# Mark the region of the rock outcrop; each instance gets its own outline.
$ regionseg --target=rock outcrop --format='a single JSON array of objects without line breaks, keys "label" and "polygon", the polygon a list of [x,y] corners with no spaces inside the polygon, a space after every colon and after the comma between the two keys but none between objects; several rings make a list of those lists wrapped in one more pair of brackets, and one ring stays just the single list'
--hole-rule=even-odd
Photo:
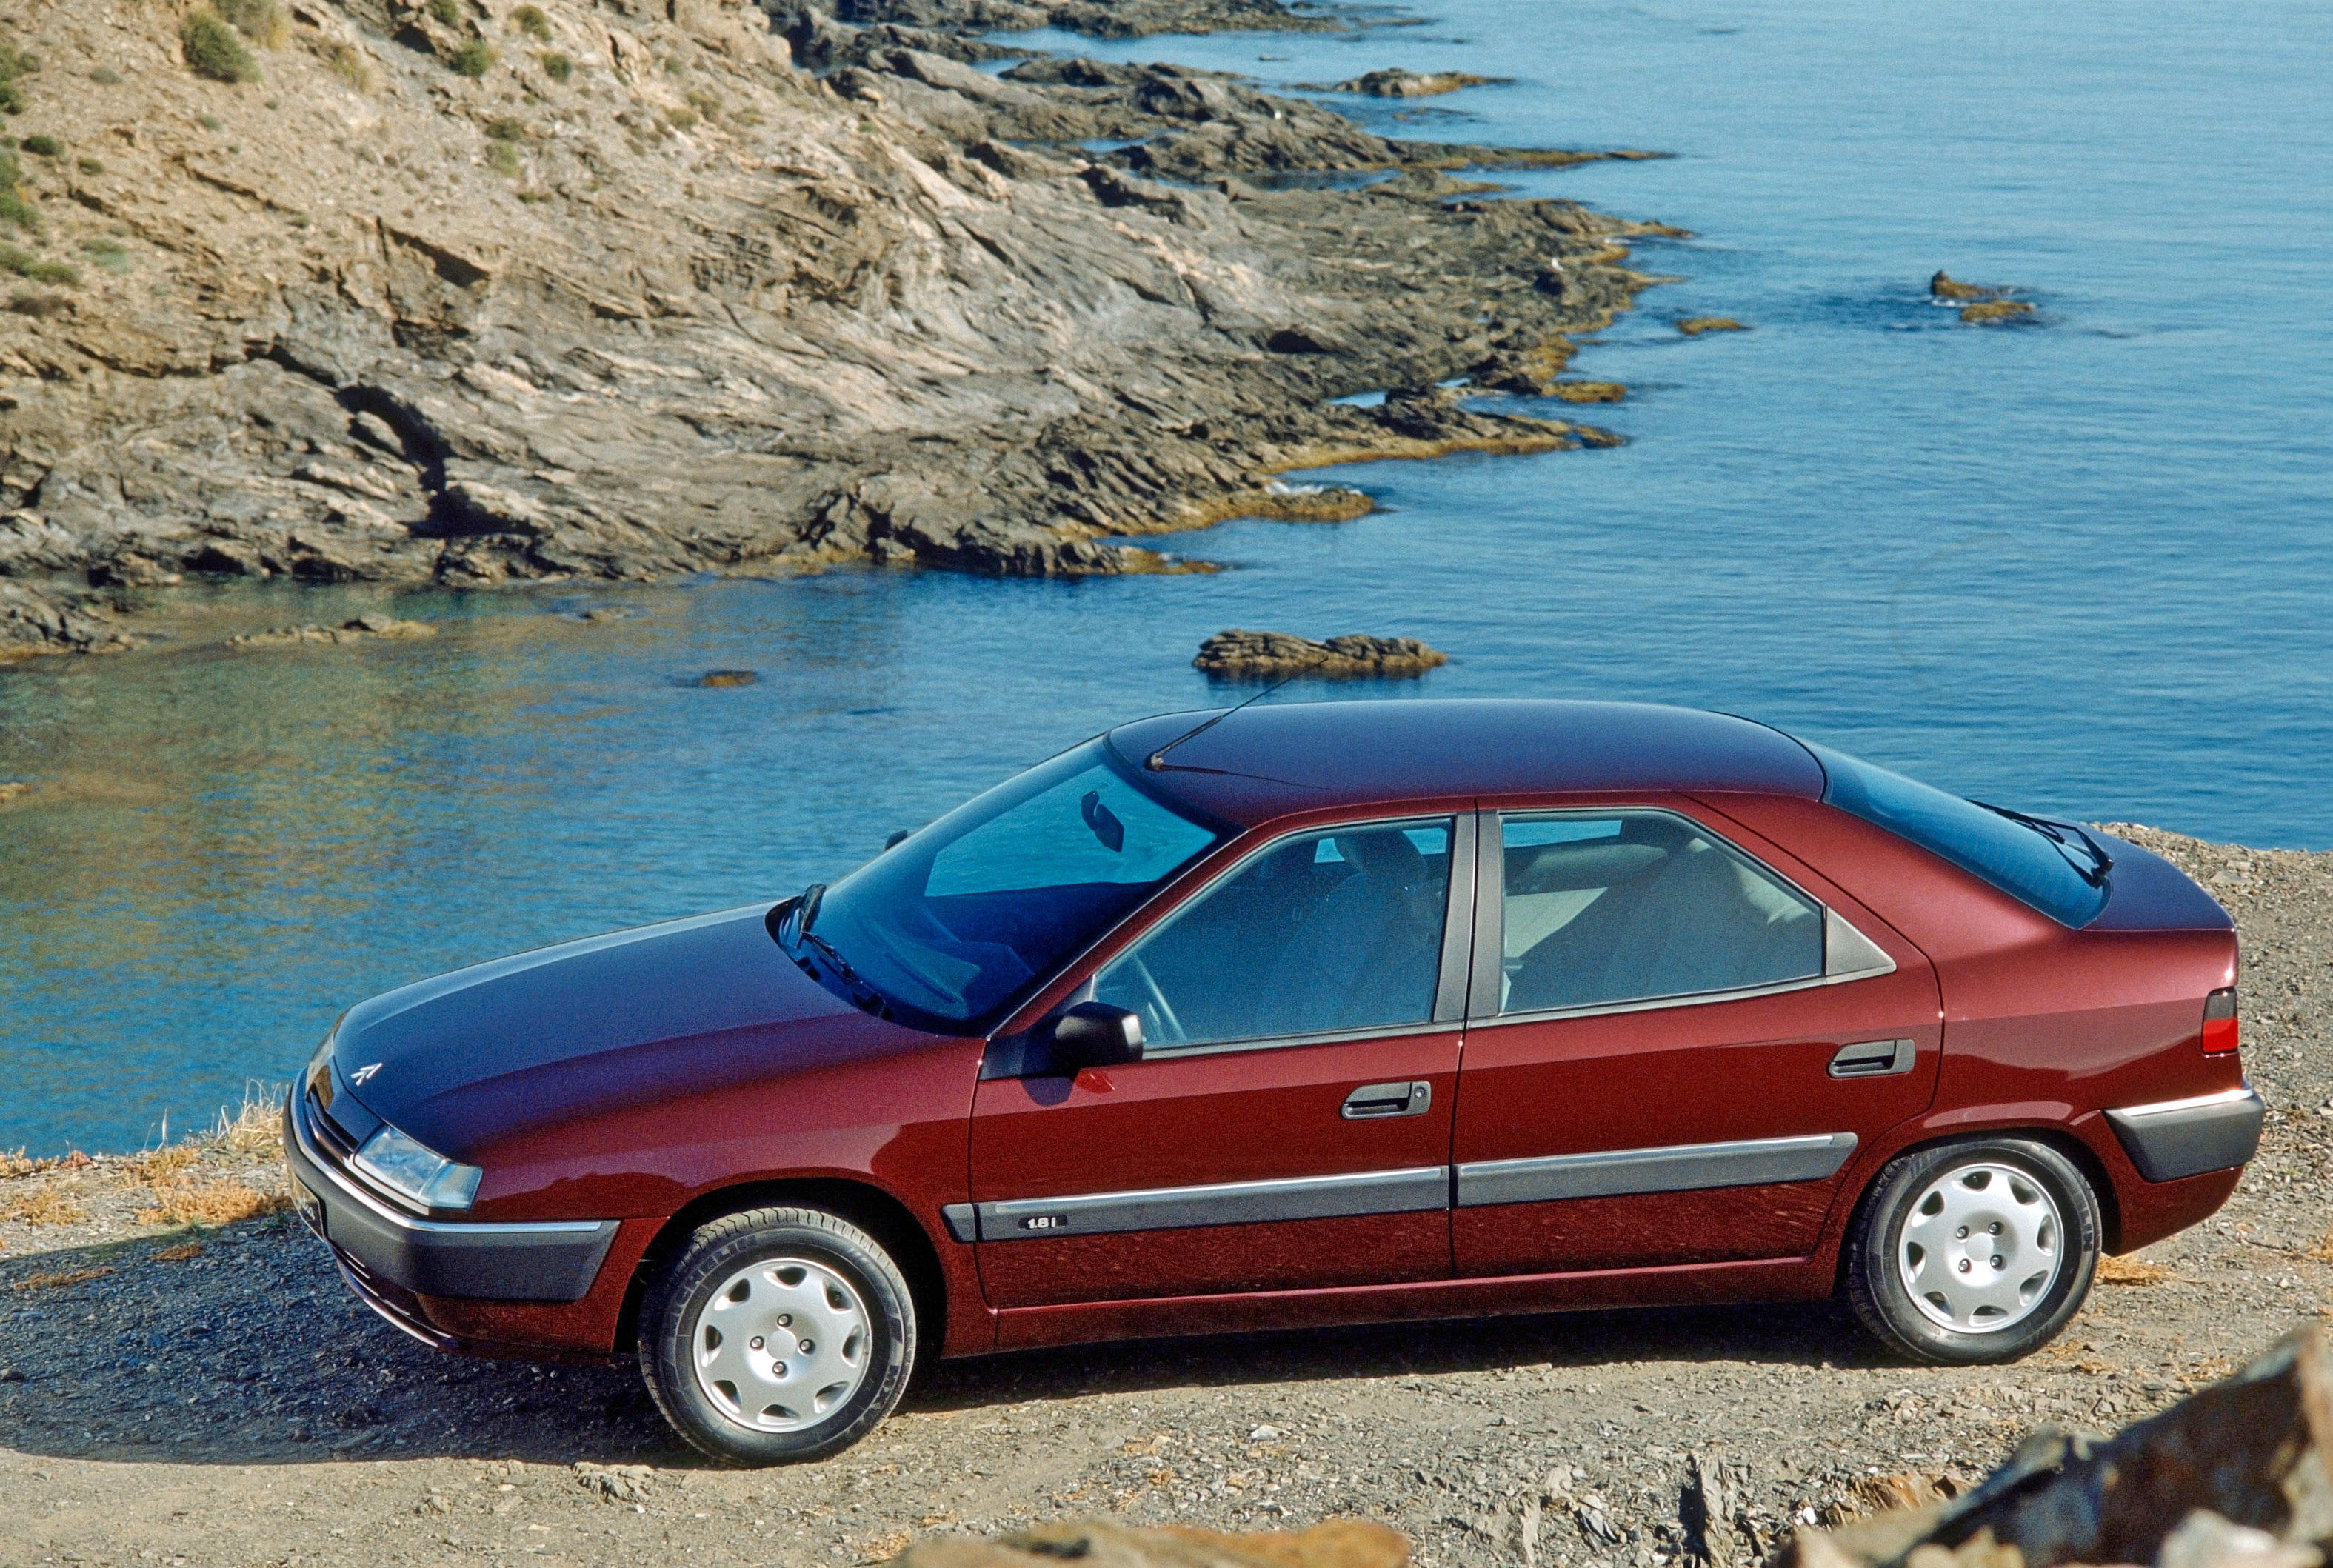
[{"label": "rock outcrop", "polygon": [[1447,662],[1447,655],[1416,639],[1349,634],[1315,641],[1287,633],[1232,629],[1213,635],[1201,645],[1193,666],[1210,676],[1233,678],[1314,675],[1328,678],[1414,677]]},{"label": "rock outcrop", "polygon": [[[1317,106],[1178,68],[1042,60],[996,79],[970,65],[998,52],[960,32],[1010,24],[1003,0],[921,0],[770,16],[732,0],[429,5],[419,0],[254,0],[259,83],[207,81],[187,68],[174,17],[58,0],[39,14],[39,70],[20,75],[16,134],[56,151],[12,160],[0,216],[29,281],[0,321],[0,653],[122,647],[136,597],[194,577],[460,585],[906,563],[1006,575],[1205,569],[1123,540],[1245,515],[1356,515],[1365,497],[1314,502],[1270,488],[1274,476],[1325,462],[1609,443],[1595,428],[1471,412],[1435,382],[1535,390],[1650,280],[1625,267],[1627,237],[1657,230],[1560,200],[1452,200],[1454,162],[1559,163],[1603,154],[1443,147],[1380,139]],[[1394,168],[1366,190],[1273,188],[1271,176],[1300,168]],[[1374,410],[1328,400],[1378,386],[1396,392]],[[1272,0],[1225,0],[1242,27]],[[1080,142],[1133,141],[1098,162]]]},{"label": "rock outcrop", "polygon": [[1969,1493],[1949,1501],[1881,1515],[1833,1533],[1803,1530],[1772,1560],[1771,1568],[2053,1568],[2059,1564],[2151,1564],[2162,1568],[2319,1568],[2333,1550],[2333,1377],[2323,1328],[2298,1329],[2241,1373],[2107,1439],[2041,1429],[2025,1439],[2007,1463]]}]

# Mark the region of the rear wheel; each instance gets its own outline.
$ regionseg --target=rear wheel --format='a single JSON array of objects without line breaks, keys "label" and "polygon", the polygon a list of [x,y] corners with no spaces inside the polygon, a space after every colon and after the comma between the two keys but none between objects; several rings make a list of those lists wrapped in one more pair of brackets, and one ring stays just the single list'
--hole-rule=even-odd
[{"label": "rear wheel", "polygon": [[2101,1228],[2096,1195],[2079,1170],[2054,1148],[2025,1138],[1988,1138],[1944,1145],[1903,1156],[1883,1169],[1849,1236],[1844,1271],[1850,1304],[1867,1330],[1896,1351],[1923,1361],[1965,1364],[2014,1361],[2052,1339],[2086,1299],[2095,1270]]},{"label": "rear wheel", "polygon": [[913,1370],[918,1344],[913,1295],[894,1260],[869,1235],[833,1215],[816,1209],[764,1208],[731,1215],[697,1228],[685,1250],[658,1275],[642,1303],[639,1354],[646,1383],[669,1422],[693,1446],[726,1463],[752,1466],[823,1458],[859,1440],[897,1406]]}]

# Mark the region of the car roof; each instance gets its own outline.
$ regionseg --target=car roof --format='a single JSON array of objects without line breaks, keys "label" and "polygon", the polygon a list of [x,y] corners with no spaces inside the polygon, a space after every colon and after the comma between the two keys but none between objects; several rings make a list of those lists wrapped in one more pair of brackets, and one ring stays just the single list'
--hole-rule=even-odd
[{"label": "car roof", "polygon": [[1820,798],[1826,775],[1808,748],[1777,729],[1743,718],[1687,708],[1643,704],[1556,700],[1378,700],[1270,703],[1154,717],[1112,728],[1107,738],[1120,757],[1138,769],[1163,747],[1165,767],[1142,774],[1159,793],[1208,815],[1244,827],[1298,811],[1481,795],[1633,791],[1763,793]]}]

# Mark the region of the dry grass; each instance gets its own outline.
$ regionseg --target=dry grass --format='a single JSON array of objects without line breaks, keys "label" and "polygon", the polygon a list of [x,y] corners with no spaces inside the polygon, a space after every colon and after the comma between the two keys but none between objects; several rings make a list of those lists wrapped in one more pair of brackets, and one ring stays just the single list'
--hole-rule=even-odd
[{"label": "dry grass", "polygon": [[282,1133],[280,1115],[286,1092],[283,1085],[254,1082],[246,1085],[243,1103],[233,1111],[222,1108],[215,1123],[200,1136],[200,1140],[215,1150],[243,1155],[271,1154],[281,1149]]},{"label": "dry grass", "polygon": [[179,1144],[153,1150],[136,1157],[127,1167],[129,1174],[136,1180],[149,1184],[164,1182],[178,1177],[199,1161],[202,1150],[191,1144]]},{"label": "dry grass", "polygon": [[13,1292],[24,1292],[41,1289],[63,1287],[81,1284],[117,1273],[114,1268],[108,1266],[94,1266],[67,1271],[37,1273],[15,1282],[10,1287]]},{"label": "dry grass", "polygon": [[0,1219],[33,1226],[77,1224],[90,1219],[88,1211],[53,1187],[43,1187],[0,1207]]},{"label": "dry grass", "polygon": [[289,1199],[283,1195],[264,1193],[238,1181],[224,1179],[207,1182],[163,1184],[154,1187],[155,1206],[139,1210],[135,1217],[139,1224],[180,1224],[218,1226],[278,1213],[289,1207]]},{"label": "dry grass", "polygon": [[150,1255],[151,1260],[160,1262],[174,1262],[187,1261],[202,1255],[205,1250],[200,1243],[186,1243],[158,1249]]},{"label": "dry grass", "polygon": [[2164,1265],[2139,1261],[2132,1257],[2101,1256],[2096,1271],[2096,1280],[2104,1284],[2130,1286],[2142,1286],[2156,1284],[2173,1277],[2172,1270]]},{"label": "dry grass", "polygon": [[2333,1262],[2333,1230],[2329,1232],[2304,1255],[2310,1259],[2324,1262]]}]

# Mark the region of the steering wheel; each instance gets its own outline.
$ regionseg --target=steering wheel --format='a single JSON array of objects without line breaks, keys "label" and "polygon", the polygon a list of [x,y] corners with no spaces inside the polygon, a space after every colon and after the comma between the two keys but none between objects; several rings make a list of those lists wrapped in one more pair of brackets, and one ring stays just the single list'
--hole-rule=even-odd
[{"label": "steering wheel", "polygon": [[1128,962],[1134,973],[1141,983],[1165,1027],[1164,1039],[1178,1042],[1187,1039],[1187,1033],[1181,1024],[1171,1004],[1138,954],[1128,955]]}]

